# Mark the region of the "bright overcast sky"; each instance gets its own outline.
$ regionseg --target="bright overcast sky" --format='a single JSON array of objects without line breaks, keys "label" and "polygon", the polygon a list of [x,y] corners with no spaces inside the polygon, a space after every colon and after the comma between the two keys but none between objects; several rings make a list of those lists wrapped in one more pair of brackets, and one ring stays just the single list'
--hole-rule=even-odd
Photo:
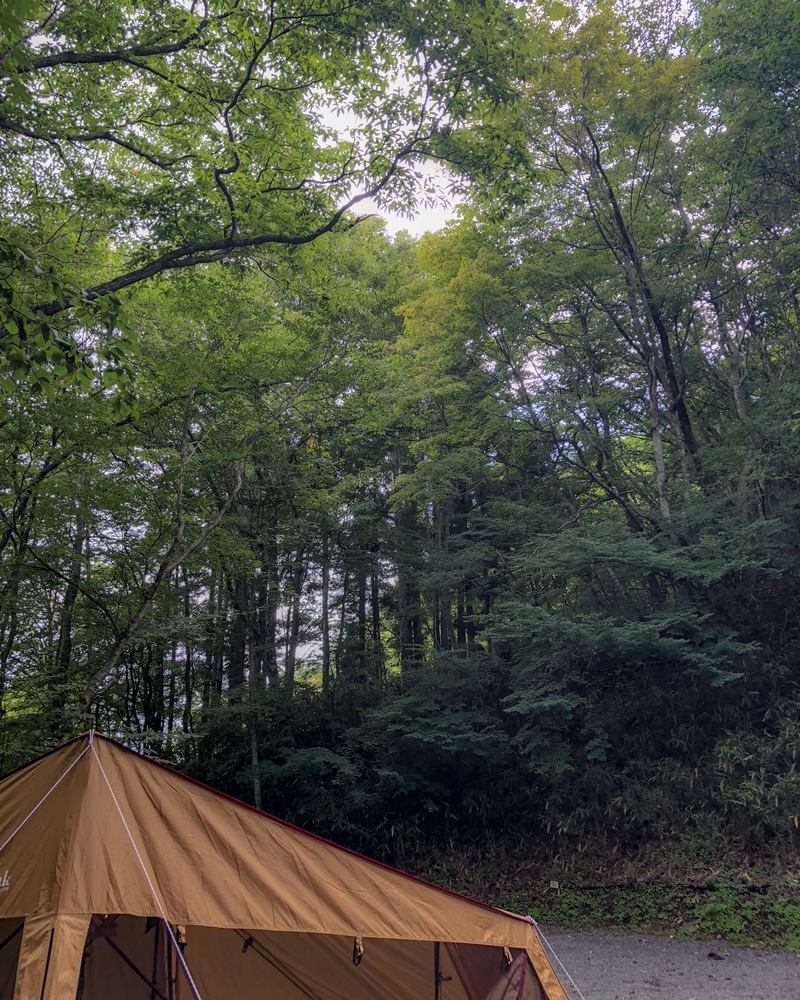
[{"label": "bright overcast sky", "polygon": [[436,192],[436,203],[425,205],[421,190],[419,194],[417,207],[413,215],[401,215],[384,208],[378,208],[372,198],[360,203],[355,210],[359,213],[374,213],[385,219],[387,232],[392,235],[404,230],[415,236],[440,229],[457,216],[457,208],[448,196],[448,188],[449,178],[444,170],[432,163],[428,163],[416,166],[427,179],[426,185],[432,185]]},{"label": "bright overcast sky", "polygon": [[[414,169],[422,178],[418,193],[416,211],[408,215],[403,215],[378,206],[373,199],[367,199],[354,206],[353,211],[358,214],[374,214],[382,217],[386,222],[386,229],[390,236],[404,230],[415,236],[440,229],[456,216],[456,210],[448,191],[451,179],[444,168],[432,161],[414,163]],[[334,110],[327,107],[321,116],[324,124],[337,130],[339,141],[347,141],[359,124],[358,117],[351,111],[346,109]],[[424,197],[423,184],[429,197]],[[435,203],[425,205],[426,200]]]},{"label": "bright overcast sky", "polygon": [[376,210],[373,205],[367,210],[375,211],[386,220],[386,230],[391,236],[404,229],[414,236],[420,236],[425,233],[440,229],[455,217],[454,207],[437,205],[432,207],[420,207],[416,215],[410,218],[401,216],[382,210]]}]

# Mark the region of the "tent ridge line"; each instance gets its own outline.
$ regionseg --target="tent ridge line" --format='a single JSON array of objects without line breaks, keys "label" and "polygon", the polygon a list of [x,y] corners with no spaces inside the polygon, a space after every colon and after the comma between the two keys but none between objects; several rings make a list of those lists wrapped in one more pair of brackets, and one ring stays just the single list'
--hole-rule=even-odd
[{"label": "tent ridge line", "polygon": [[[3,782],[15,776],[21,772],[38,764],[53,755],[65,749],[75,743],[88,736],[88,732],[85,732],[50,750],[40,754],[23,764],[19,765],[0,777],[0,782]],[[117,743],[113,739],[108,742]]]},{"label": "tent ridge line", "polygon": [[[256,808],[226,793],[212,787],[160,761],[151,758],[109,737],[103,735],[95,730],[94,738],[109,743],[127,753],[139,758],[231,803],[305,837],[353,857],[357,858],[383,870],[481,908],[490,912],[515,919],[529,925],[533,922],[529,917],[507,911],[438,885],[367,856]],[[88,732],[76,738],[88,737]]]}]

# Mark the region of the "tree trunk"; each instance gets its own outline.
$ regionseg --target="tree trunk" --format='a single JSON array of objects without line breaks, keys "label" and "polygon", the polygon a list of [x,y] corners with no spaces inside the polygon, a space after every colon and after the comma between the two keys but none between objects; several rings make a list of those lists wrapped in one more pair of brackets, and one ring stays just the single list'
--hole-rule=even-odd
[{"label": "tree trunk", "polygon": [[301,598],[305,567],[303,562],[304,548],[299,548],[292,562],[291,594],[287,635],[287,646],[284,678],[287,697],[291,698],[293,694],[301,621]]},{"label": "tree trunk", "polygon": [[382,643],[380,609],[380,572],[378,550],[377,545],[372,551],[370,574],[370,600],[371,622],[371,654],[373,674],[378,681],[382,680],[385,675],[385,666]]},{"label": "tree trunk", "polygon": [[231,598],[232,608],[232,619],[230,649],[228,668],[228,678],[229,696],[231,701],[239,699],[245,680],[245,668],[247,637],[247,616],[250,609],[249,605],[247,582],[240,574],[232,581],[228,580],[228,591]]},{"label": "tree trunk", "polygon": [[322,563],[321,570],[322,574],[321,593],[321,635],[322,679],[323,694],[327,700],[330,688],[330,676],[331,664],[329,607],[330,599],[330,535],[327,527],[323,529],[322,550]]},{"label": "tree trunk", "polygon": [[633,236],[626,223],[612,184],[603,166],[599,147],[592,132],[586,126],[586,132],[594,150],[589,158],[594,177],[610,208],[620,242],[620,248],[632,274],[637,293],[641,298],[645,313],[656,332],[661,354],[661,374],[669,400],[669,404],[676,417],[678,429],[686,450],[692,457],[697,471],[702,474],[702,465],[699,455],[699,447],[685,400],[676,365],[671,341],[657,300],[647,276]]},{"label": "tree trunk", "polygon": [[182,576],[184,595],[184,618],[187,628],[184,643],[183,701],[182,728],[186,734],[192,730],[192,708],[194,697],[194,668],[193,651],[189,636],[189,627],[191,620],[191,598],[187,571],[183,567]]},{"label": "tree trunk", "polygon": [[265,536],[261,544],[261,572],[262,586],[259,598],[259,622],[260,648],[258,653],[261,664],[261,671],[267,682],[273,682],[279,675],[277,650],[278,638],[278,617],[280,606],[280,585],[279,576],[277,526],[273,517],[267,527]]},{"label": "tree trunk", "polygon": [[76,505],[75,531],[71,548],[68,578],[61,609],[56,667],[50,690],[50,708],[48,729],[53,737],[60,738],[67,728],[64,717],[72,656],[74,613],[80,586],[83,563],[84,547],[88,532],[81,507],[80,495],[85,481],[84,475],[80,473],[77,483],[78,498]]},{"label": "tree trunk", "polygon": [[349,594],[351,578],[349,571],[345,571],[343,578],[342,589],[342,594],[337,642],[334,657],[334,667],[337,678],[341,668],[341,663],[344,646],[344,639],[346,622],[347,618],[346,611]]}]

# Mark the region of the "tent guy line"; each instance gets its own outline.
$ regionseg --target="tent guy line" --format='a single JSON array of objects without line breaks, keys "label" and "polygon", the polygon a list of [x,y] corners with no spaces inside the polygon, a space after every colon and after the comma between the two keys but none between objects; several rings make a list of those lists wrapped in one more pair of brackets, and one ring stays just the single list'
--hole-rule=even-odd
[{"label": "tent guy line", "polygon": [[184,955],[153,882],[142,858],[126,819],[104,769],[103,765],[94,746],[94,730],[90,730],[87,748],[91,749],[97,762],[100,772],[109,791],[144,875],[153,898],[158,908],[177,955],[181,963],[188,982],[196,1000],[203,1000],[195,981],[190,971]]},{"label": "tent guy line", "polygon": [[552,945],[543,932],[537,921],[531,916],[529,917],[542,941],[555,959],[571,985],[577,993],[580,1000],[586,1000],[586,998],[559,957]]},{"label": "tent guy line", "polygon": [[26,824],[58,786],[68,775],[92,746],[90,741],[79,755],[60,776],[34,806],[14,830],[0,847],[0,854],[4,850],[22,828]]}]

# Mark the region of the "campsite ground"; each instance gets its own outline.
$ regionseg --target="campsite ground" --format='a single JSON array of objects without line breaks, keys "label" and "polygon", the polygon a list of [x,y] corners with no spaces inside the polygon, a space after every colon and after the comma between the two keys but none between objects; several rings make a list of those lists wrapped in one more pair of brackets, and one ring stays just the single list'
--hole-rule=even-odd
[{"label": "campsite ground", "polygon": [[[723,941],[697,942],[626,932],[544,929],[545,936],[586,1000],[800,1000],[800,955],[779,951],[728,946]],[[580,1000],[579,994],[570,987],[570,997]]]}]

